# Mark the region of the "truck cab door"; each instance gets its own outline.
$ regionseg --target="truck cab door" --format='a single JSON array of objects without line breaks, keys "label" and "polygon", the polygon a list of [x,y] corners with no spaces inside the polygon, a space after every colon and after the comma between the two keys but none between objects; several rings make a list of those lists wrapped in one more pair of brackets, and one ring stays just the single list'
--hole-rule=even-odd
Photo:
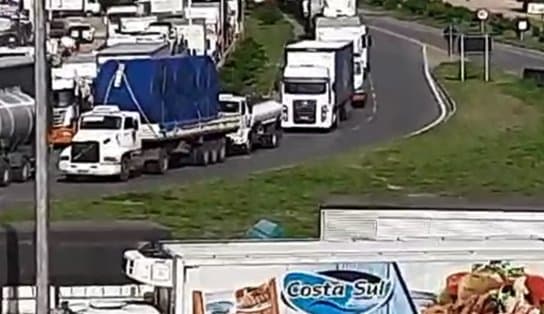
[{"label": "truck cab door", "polygon": [[124,147],[129,148],[135,147],[136,143],[137,134],[136,133],[135,124],[135,120],[131,117],[125,117],[123,126],[122,135],[121,145]]}]

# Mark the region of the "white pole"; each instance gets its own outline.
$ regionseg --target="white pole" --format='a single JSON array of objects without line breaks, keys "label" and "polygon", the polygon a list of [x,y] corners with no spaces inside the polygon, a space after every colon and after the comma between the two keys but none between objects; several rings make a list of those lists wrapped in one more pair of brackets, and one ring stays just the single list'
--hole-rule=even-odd
[{"label": "white pole", "polygon": [[489,39],[490,39],[488,34],[485,34],[485,38],[484,36],[485,41],[484,62],[484,72],[485,70],[484,76],[485,82],[488,82],[489,80],[490,60],[489,53],[490,53],[489,50],[490,49],[489,44]]},{"label": "white pole", "polygon": [[460,41],[461,39],[460,46],[460,69],[461,81],[464,82],[465,78],[465,55],[464,38],[464,34],[461,34]]}]

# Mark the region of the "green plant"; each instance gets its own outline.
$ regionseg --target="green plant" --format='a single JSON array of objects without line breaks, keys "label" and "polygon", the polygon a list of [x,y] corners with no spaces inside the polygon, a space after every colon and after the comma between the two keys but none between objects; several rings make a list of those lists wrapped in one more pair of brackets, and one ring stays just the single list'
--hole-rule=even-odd
[{"label": "green plant", "polygon": [[400,3],[400,0],[385,0],[383,4],[383,7],[388,10],[393,10],[398,8]]},{"label": "green plant", "polygon": [[427,5],[425,14],[430,17],[433,18],[441,19],[445,17],[446,15],[447,10],[448,10],[444,3],[440,1],[432,1]]},{"label": "green plant", "polygon": [[253,38],[249,37],[243,40],[239,43],[237,48],[221,70],[220,75],[223,90],[230,92],[240,93],[244,94],[252,91],[256,82],[256,78],[262,71],[267,61],[267,56],[262,46],[257,43]]},{"label": "green plant", "polygon": [[533,26],[531,30],[532,36],[538,38],[540,37],[541,33],[541,28],[537,26]]},{"label": "green plant", "polygon": [[276,4],[268,1],[259,5],[254,8],[254,12],[257,19],[261,21],[262,24],[267,25],[272,25],[282,20],[282,13]]},{"label": "green plant", "polygon": [[402,8],[406,9],[409,12],[413,14],[421,15],[425,13],[428,3],[429,5],[429,0],[405,0],[402,4]]}]

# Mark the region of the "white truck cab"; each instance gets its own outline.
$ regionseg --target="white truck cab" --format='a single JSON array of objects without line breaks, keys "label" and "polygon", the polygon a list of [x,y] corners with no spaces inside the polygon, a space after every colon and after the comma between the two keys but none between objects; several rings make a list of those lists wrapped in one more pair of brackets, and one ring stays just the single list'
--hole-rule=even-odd
[{"label": "white truck cab", "polygon": [[285,57],[286,61],[283,73],[281,92],[281,100],[283,107],[282,128],[303,128],[334,129],[338,124],[340,120],[346,120],[351,107],[351,103],[354,89],[353,84],[353,45],[351,41],[331,41],[305,40],[286,46]]},{"label": "white truck cab", "polygon": [[116,106],[99,105],[94,107],[91,111],[82,114],[78,123],[78,129],[72,140],[72,144],[61,152],[59,163],[59,170],[69,178],[83,175],[102,176],[127,176],[130,166],[126,158],[141,151],[142,145],[140,129],[140,113],[122,111]]},{"label": "white truck cab", "polygon": [[277,147],[281,138],[281,123],[282,105],[275,101],[269,100],[253,104],[249,102],[246,97],[225,93],[220,93],[219,98],[222,113],[241,116],[240,122],[240,126],[236,132],[228,134],[229,148],[235,151],[240,149],[245,153],[250,153],[255,146],[259,146],[271,148]]}]

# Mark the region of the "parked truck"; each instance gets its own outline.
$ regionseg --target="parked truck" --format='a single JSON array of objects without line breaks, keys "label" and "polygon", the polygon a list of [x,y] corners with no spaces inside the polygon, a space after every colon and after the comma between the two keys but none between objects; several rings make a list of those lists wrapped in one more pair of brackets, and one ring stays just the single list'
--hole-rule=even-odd
[{"label": "parked truck", "polygon": [[35,110],[34,93],[34,64],[32,56],[12,56],[0,58],[0,186],[8,186],[12,181],[24,182],[31,178],[34,168],[34,155],[33,150],[34,136],[34,114]]},{"label": "parked truck", "polygon": [[136,174],[142,171],[150,173],[163,174],[169,169],[169,163],[177,163],[187,159],[194,163],[204,166],[212,163],[223,162],[226,156],[227,134],[238,131],[240,123],[240,113],[222,113],[218,99],[219,89],[218,73],[213,62],[209,56],[176,56],[129,60],[111,60],[102,65],[95,81],[94,95],[95,107],[90,111],[81,115],[78,129],[70,146],[63,150],[60,156],[59,170],[70,179],[82,176],[116,176],[121,180],[128,180],[131,174]]},{"label": "parked truck", "polygon": [[285,46],[285,65],[283,72],[281,91],[281,100],[283,107],[282,128],[311,128],[332,129],[336,128],[340,120],[347,120],[352,104],[352,97],[354,93],[353,84],[353,43],[349,41],[342,41],[326,42],[311,40],[305,40]]},{"label": "parked truck", "polygon": [[353,66],[354,75],[353,79],[354,87],[353,104],[359,106],[363,106],[367,98],[367,92],[365,82],[370,71],[369,60],[369,49],[373,41],[368,33],[367,26],[363,24],[361,20],[358,16],[348,17],[318,17],[316,20],[315,39],[319,41],[344,41],[348,40],[353,42],[353,51],[354,61]]},{"label": "parked truck", "polygon": [[435,237],[437,238],[369,240],[338,242],[311,240],[205,242],[186,242],[180,241],[158,242],[145,251],[131,250],[124,252],[126,275],[138,282],[156,287],[156,293],[170,302],[155,303],[162,314],[243,313],[273,313],[284,314],[307,313],[392,313],[415,314],[448,313],[453,306],[461,313],[485,313],[476,309],[484,307],[487,313],[540,313],[544,278],[544,241],[540,238],[492,238]]},{"label": "parked truck", "polygon": [[97,69],[96,62],[96,57],[93,55],[79,55],[67,59],[61,66],[52,68],[52,91],[53,97],[52,122],[48,137],[49,144],[55,147],[64,147],[70,144],[76,129],[76,126],[80,113],[91,109],[92,103],[91,87],[92,81],[96,76]]},{"label": "parked truck", "polygon": [[278,146],[282,136],[281,123],[282,105],[274,100],[267,100],[256,102],[247,99],[247,97],[224,93],[219,95],[219,100],[222,112],[241,115],[240,126],[236,132],[227,135],[228,145],[230,151],[241,151],[248,154],[256,147],[261,147],[274,148]]},{"label": "parked truck", "polygon": [[34,98],[24,92],[18,87],[11,88],[0,90],[0,186],[7,186],[13,181],[24,182],[30,179],[34,171],[34,125],[35,103]]}]

